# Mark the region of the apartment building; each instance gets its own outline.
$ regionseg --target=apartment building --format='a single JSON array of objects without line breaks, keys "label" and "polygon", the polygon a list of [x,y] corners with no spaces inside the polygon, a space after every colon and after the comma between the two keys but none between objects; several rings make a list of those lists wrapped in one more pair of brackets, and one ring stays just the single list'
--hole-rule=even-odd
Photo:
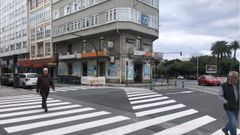
[{"label": "apartment building", "polygon": [[53,30],[52,41],[58,54],[58,76],[102,76],[106,77],[106,81],[111,83],[140,83],[149,81],[151,77],[151,66],[149,62],[153,56],[152,43],[158,38],[159,20],[159,0],[55,0],[52,4],[52,26]]},{"label": "apartment building", "polygon": [[52,5],[52,1],[50,0],[29,0],[27,1],[28,9],[28,16],[29,28],[28,26],[29,36],[28,40],[29,44],[29,59],[19,61],[19,65],[23,67],[28,67],[28,69],[32,72],[41,73],[42,68],[45,67],[49,67],[51,72],[53,76],[56,76],[56,70],[57,60],[55,55],[53,46],[52,41],[52,19],[51,15]]},{"label": "apartment building", "polygon": [[15,72],[20,72],[18,71],[22,69],[21,68],[17,63],[17,61],[23,59],[27,58],[29,53],[28,42],[28,36],[27,9],[27,0],[0,0],[0,69],[0,73]]}]

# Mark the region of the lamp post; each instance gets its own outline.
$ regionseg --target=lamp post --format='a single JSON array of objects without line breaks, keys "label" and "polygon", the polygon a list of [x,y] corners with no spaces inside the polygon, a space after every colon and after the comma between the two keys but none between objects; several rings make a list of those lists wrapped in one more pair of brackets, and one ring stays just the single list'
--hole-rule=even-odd
[{"label": "lamp post", "polygon": [[[95,44],[90,40],[87,40],[92,46],[94,48],[97,58],[96,59],[96,63],[97,61],[96,65],[97,69],[96,67],[96,77],[98,77],[98,72],[99,68],[98,70],[99,63],[99,59],[98,56],[99,57],[97,48]],[[82,36],[75,33],[72,33],[70,34],[78,37],[81,38]]]}]

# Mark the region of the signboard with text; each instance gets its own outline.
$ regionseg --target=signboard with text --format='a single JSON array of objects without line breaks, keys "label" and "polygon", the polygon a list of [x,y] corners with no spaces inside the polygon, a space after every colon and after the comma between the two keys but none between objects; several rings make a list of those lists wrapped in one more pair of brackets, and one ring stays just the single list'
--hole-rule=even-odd
[{"label": "signboard with text", "polygon": [[213,74],[217,73],[217,65],[206,65],[206,73]]}]

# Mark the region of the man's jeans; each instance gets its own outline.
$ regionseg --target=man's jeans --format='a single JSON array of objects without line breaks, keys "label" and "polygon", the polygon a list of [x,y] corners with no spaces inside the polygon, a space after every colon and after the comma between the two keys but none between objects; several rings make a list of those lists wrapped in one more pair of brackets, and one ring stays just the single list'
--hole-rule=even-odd
[{"label": "man's jeans", "polygon": [[226,124],[225,129],[228,131],[230,131],[231,135],[237,135],[237,128],[238,118],[239,112],[237,111],[233,112],[235,111],[226,111],[227,115],[229,119],[229,122]]}]

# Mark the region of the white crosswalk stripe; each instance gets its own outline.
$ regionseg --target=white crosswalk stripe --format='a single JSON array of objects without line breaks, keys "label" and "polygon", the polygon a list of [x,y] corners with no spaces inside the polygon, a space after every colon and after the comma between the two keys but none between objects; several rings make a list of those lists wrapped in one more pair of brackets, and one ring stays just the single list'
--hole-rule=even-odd
[{"label": "white crosswalk stripe", "polygon": [[[215,132],[210,135],[224,135],[224,134],[220,128],[219,130],[218,130]],[[237,135],[240,135],[240,129],[237,129]]]},{"label": "white crosswalk stripe", "polygon": [[155,134],[152,135],[181,135],[193,130],[200,127],[205,125],[216,120],[216,119],[213,118],[209,116],[205,116],[198,118],[187,122],[174,127],[170,128],[167,129],[162,131]]}]

